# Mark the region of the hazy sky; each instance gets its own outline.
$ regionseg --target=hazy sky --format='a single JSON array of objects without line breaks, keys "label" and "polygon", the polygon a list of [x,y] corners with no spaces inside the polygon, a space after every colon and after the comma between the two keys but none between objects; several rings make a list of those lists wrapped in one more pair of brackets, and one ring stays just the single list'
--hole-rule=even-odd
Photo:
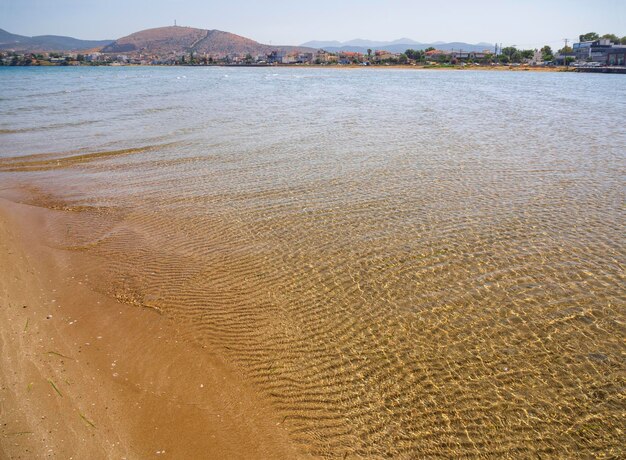
[{"label": "hazy sky", "polygon": [[620,36],[626,35],[626,0],[446,0],[436,1],[406,0],[320,0],[311,1],[285,0],[262,1],[255,0],[0,0],[0,27],[14,33],[31,36],[44,34],[67,35],[85,39],[114,39],[143,29],[173,24],[175,18],[180,25],[229,31],[265,43],[295,45],[311,40],[347,40],[358,38],[389,40],[406,37],[422,42],[442,41],[495,42],[529,48],[545,44],[558,45],[565,38],[573,39],[584,32],[614,33]]}]

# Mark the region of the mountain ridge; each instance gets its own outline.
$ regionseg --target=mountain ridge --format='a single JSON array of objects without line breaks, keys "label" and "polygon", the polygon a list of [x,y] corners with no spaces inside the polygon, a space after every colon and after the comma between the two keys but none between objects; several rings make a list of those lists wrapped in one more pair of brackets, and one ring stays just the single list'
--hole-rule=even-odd
[{"label": "mountain ridge", "polygon": [[493,45],[487,43],[443,42],[421,43],[409,38],[402,38],[390,41],[376,41],[364,39],[354,39],[346,42],[334,41],[310,41],[298,46],[279,45],[275,46],[263,44],[242,36],[225,31],[178,26],[168,26],[142,30],[115,40],[83,40],[65,36],[43,35],[30,37],[14,34],[0,28],[0,50],[9,50],[37,52],[42,51],[77,51],[99,49],[106,53],[122,53],[141,52],[157,54],[177,54],[195,52],[217,55],[240,54],[268,54],[274,51],[283,52],[310,52],[321,49],[331,52],[348,51],[366,54],[369,49],[400,53],[410,48],[419,50],[431,47],[444,50],[482,51],[486,49],[493,49]]},{"label": "mountain ridge", "polygon": [[23,51],[78,51],[96,48],[100,48],[107,45],[114,40],[82,40],[71,37],[54,35],[26,36],[11,33],[3,29],[0,29],[0,49],[5,50],[9,49]]},{"label": "mountain ridge", "polygon": [[422,50],[431,47],[443,50],[461,49],[465,51],[481,51],[494,48],[493,44],[482,42],[475,44],[460,42],[443,42],[423,43],[407,38],[403,38],[391,41],[376,41],[361,39],[356,39],[345,42],[335,41],[311,41],[301,44],[304,46],[321,49],[331,52],[345,51],[367,53],[368,49],[392,52],[396,53],[405,51],[408,49]]}]

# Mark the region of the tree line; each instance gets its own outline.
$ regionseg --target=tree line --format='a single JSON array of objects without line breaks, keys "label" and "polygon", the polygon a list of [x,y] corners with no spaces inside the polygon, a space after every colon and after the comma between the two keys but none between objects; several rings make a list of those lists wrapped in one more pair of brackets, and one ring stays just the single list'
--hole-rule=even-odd
[{"label": "tree line", "polygon": [[580,42],[590,41],[594,41],[602,39],[607,39],[616,44],[626,45],[626,35],[620,38],[614,34],[605,34],[601,36],[595,32],[588,32],[590,33],[583,34],[579,36]]},{"label": "tree line", "polygon": [[[535,50],[531,49],[524,50],[511,46],[502,48],[500,55],[488,54],[473,61],[486,64],[495,62],[503,64],[516,63],[521,63],[534,57]],[[607,39],[616,44],[626,45],[626,36],[620,38],[614,34],[605,34],[601,36],[597,33],[593,32],[579,35],[580,42],[589,41],[594,41],[602,39]],[[426,52],[436,49],[431,47],[424,50],[418,50],[408,49],[399,58],[400,62],[410,59],[419,62],[426,62]],[[549,62],[554,60],[555,53],[549,45],[546,45],[540,49],[542,61]],[[454,58],[442,54],[435,59],[441,63],[454,63]],[[572,46],[565,46],[556,52],[560,54],[568,54],[573,52]],[[568,58],[569,62],[574,59]],[[368,49],[368,54],[372,52]],[[470,63],[473,60],[469,59]]]}]

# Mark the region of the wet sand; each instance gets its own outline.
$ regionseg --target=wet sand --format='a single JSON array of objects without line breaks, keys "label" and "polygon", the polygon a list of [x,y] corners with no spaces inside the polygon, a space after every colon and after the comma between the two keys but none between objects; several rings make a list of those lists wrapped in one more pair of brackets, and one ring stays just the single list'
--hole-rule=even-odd
[{"label": "wet sand", "polygon": [[153,310],[127,307],[89,289],[79,273],[74,272],[65,253],[42,245],[41,229],[46,229],[46,220],[56,212],[0,199],[0,421],[0,458],[22,459],[45,458],[271,458],[297,458],[296,453],[277,419],[265,402],[210,350],[179,339],[179,332],[170,322]]}]

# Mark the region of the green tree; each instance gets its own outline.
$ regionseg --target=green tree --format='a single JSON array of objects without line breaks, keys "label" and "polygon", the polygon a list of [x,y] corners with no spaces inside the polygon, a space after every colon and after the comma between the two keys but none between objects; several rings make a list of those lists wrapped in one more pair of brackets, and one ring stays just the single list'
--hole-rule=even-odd
[{"label": "green tree", "polygon": [[408,61],[408,56],[404,53],[400,55],[399,59],[399,63],[402,64],[406,64]]},{"label": "green tree", "polygon": [[590,32],[579,36],[580,42],[590,41],[594,41],[599,39],[601,37],[596,33],[594,32]]},{"label": "green tree", "polygon": [[566,46],[564,47],[558,51],[561,54],[568,54],[573,52],[573,51],[572,47],[568,46]]},{"label": "green tree", "polygon": [[371,59],[372,51],[372,49],[367,49],[368,60]]},{"label": "green tree", "polygon": [[430,47],[428,48],[427,48],[423,51],[425,52],[434,51],[435,49],[434,47]]},{"label": "green tree", "polygon": [[493,62],[493,58],[494,58],[493,54],[486,54],[486,55],[478,61],[483,64],[490,64]]},{"label": "green tree", "polygon": [[620,44],[625,45],[626,45],[626,36],[622,37],[620,40]]},{"label": "green tree", "polygon": [[552,61],[553,59],[553,52],[550,46],[546,45],[541,49],[542,55],[542,60],[545,61]]},{"label": "green tree", "polygon": [[424,57],[424,52],[419,50],[407,49],[405,53],[408,58],[417,61],[422,61]]},{"label": "green tree", "polygon": [[605,39],[607,39],[614,43],[620,43],[620,38],[614,34],[605,34],[600,38]]},{"label": "green tree", "polygon": [[534,50],[522,50],[520,53],[522,58],[525,59],[532,59],[534,55]]},{"label": "green tree", "polygon": [[514,47],[506,47],[502,49],[502,53],[508,57],[510,62],[520,62],[522,57],[520,52]]}]

